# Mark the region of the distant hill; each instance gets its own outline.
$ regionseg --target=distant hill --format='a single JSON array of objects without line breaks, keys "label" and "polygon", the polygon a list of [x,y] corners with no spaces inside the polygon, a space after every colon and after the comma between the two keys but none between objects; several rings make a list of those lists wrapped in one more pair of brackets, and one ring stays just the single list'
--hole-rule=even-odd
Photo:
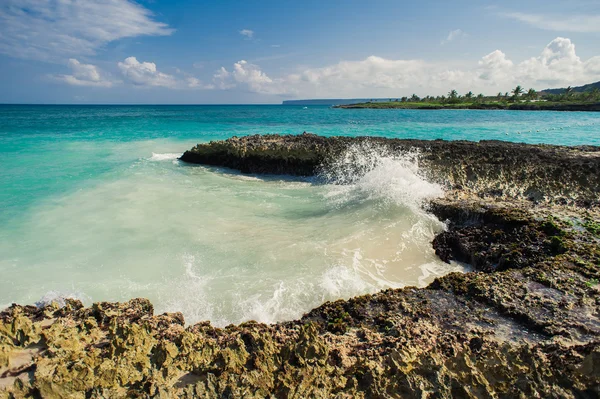
[{"label": "distant hill", "polygon": [[[596,88],[600,89],[600,81],[598,82],[592,83],[577,87],[572,87],[573,91],[576,92],[583,92],[590,91]],[[542,91],[542,93],[551,94],[562,94],[567,89],[563,88],[559,88],[555,89],[546,89]]]}]

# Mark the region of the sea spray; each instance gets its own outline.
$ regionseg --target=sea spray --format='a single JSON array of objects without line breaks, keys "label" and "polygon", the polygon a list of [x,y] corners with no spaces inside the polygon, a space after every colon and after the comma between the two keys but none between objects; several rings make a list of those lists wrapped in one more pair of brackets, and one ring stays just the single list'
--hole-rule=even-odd
[{"label": "sea spray", "polygon": [[35,306],[39,307],[43,307],[54,303],[58,304],[58,306],[62,307],[66,305],[66,301],[69,299],[79,300],[87,303],[90,299],[88,296],[81,292],[65,292],[49,291],[42,296],[39,300],[35,302]]},{"label": "sea spray", "polygon": [[408,207],[414,212],[420,213],[426,200],[444,195],[440,185],[427,181],[419,167],[419,152],[415,150],[407,152],[393,152],[388,147],[367,142],[351,145],[340,155],[326,164],[320,171],[319,176],[331,186],[327,198],[335,204],[341,205],[353,202],[359,202],[371,201],[378,203]]}]

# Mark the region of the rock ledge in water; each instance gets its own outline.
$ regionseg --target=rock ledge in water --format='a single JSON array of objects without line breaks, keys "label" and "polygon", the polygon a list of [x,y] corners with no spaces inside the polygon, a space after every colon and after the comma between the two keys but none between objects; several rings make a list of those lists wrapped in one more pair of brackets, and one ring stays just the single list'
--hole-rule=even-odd
[{"label": "rock ledge in water", "polygon": [[482,197],[502,197],[565,202],[579,201],[583,203],[597,202],[600,191],[600,147],[589,146],[571,147],[544,145],[533,145],[496,141],[471,142],[467,141],[417,140],[390,139],[374,137],[325,137],[305,133],[301,135],[255,135],[201,144],[184,153],[180,159],[184,162],[233,168],[244,173],[262,173],[310,176],[316,174],[331,161],[351,147],[365,145],[378,146],[396,154],[418,150],[420,165],[429,180],[443,184],[447,188],[470,192]]}]

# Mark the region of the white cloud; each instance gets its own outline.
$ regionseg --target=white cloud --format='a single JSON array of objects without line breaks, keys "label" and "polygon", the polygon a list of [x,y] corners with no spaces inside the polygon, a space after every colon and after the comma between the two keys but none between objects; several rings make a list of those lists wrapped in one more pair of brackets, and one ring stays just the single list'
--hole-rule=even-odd
[{"label": "white cloud", "polygon": [[357,61],[346,61],[320,68],[307,68],[295,73],[277,77],[270,76],[257,65],[242,61],[236,62],[230,71],[222,67],[214,76],[215,85],[223,90],[237,87],[257,93],[304,97],[326,98],[345,97],[396,97],[416,93],[422,95],[430,94],[435,95],[444,94],[452,88],[464,92],[469,91],[493,94],[499,91],[506,91],[518,84],[538,89],[584,84],[600,80],[600,55],[584,61],[576,55],[575,46],[569,39],[558,37],[549,43],[538,56],[516,63],[500,50],[496,50],[484,56],[476,63],[450,69],[444,62],[432,63],[421,60],[394,60],[373,56]]},{"label": "white cloud", "polygon": [[501,81],[506,79],[509,75],[513,66],[513,62],[506,57],[506,54],[499,50],[496,50],[491,53],[483,57],[479,62],[479,77],[484,80],[491,81]]},{"label": "white cloud", "polygon": [[238,32],[243,36],[244,36],[248,39],[252,39],[254,36],[254,31],[247,29],[243,29]]},{"label": "white cloud", "polygon": [[299,74],[291,75],[287,80],[307,83],[319,89],[332,90],[338,88],[346,92],[350,92],[374,89],[400,89],[409,87],[415,82],[421,79],[424,71],[429,66],[422,60],[390,60],[375,56],[371,56],[361,61],[344,61],[328,67],[307,69]]},{"label": "white cloud", "polygon": [[516,75],[522,79],[528,81],[537,81],[544,82],[551,85],[573,85],[587,83],[599,80],[600,62],[600,57],[594,57],[584,62],[576,55],[575,46],[569,39],[558,37],[546,46],[540,56],[525,61],[518,65]]},{"label": "white cloud", "polygon": [[456,29],[456,30],[451,31],[445,39],[441,41],[441,45],[443,45],[467,36],[467,34],[460,29]]},{"label": "white cloud", "polygon": [[559,15],[555,16],[538,14],[532,14],[515,12],[499,14],[501,15],[522,22],[541,29],[563,32],[571,32],[596,33],[600,32],[600,15]]},{"label": "white cloud", "polygon": [[507,59],[505,54],[497,50],[482,58],[479,64],[479,78],[491,85],[507,87],[511,85],[518,84],[540,88],[546,88],[556,86],[580,85],[600,80],[600,57],[593,57],[583,62],[576,53],[574,44],[567,38],[557,37],[544,48],[539,56],[530,58],[517,64]]},{"label": "white cloud", "polygon": [[125,78],[134,85],[141,86],[159,86],[173,88],[178,88],[178,82],[175,77],[158,71],[155,64],[151,62],[139,62],[136,57],[128,57],[122,62],[118,62],[118,67]]},{"label": "white cloud", "polygon": [[196,89],[211,90],[216,88],[213,84],[205,84],[200,80],[194,77],[187,77],[186,79],[187,87],[189,88]]},{"label": "white cloud", "polygon": [[283,85],[283,80],[279,79],[272,79],[257,66],[244,60],[234,63],[231,73],[222,66],[213,77],[217,86],[223,89],[229,89],[237,86],[241,86],[246,89],[252,92],[264,94],[287,94],[288,90]]},{"label": "white cloud", "polygon": [[212,84],[205,84],[199,79],[175,67],[176,72],[182,76],[178,77],[161,72],[157,68],[155,63],[151,62],[139,62],[136,57],[127,57],[124,61],[117,64],[122,74],[128,82],[136,86],[143,87],[161,87],[180,90],[187,89],[211,90],[216,87]]},{"label": "white cloud", "polygon": [[55,79],[60,80],[68,84],[76,86],[85,86],[108,87],[112,87],[113,82],[102,76],[98,68],[91,64],[84,64],[73,58],[69,60],[68,65],[72,72],[72,75],[61,75],[53,76]]},{"label": "white cloud", "polygon": [[229,73],[223,66],[213,75],[213,80],[218,88],[222,90],[227,90],[236,87],[236,83],[232,80],[230,71]]},{"label": "white cloud", "polygon": [[130,0],[87,0],[83,1],[51,0],[1,0],[0,5],[0,52],[14,57],[55,62],[61,62],[64,58],[94,55],[98,49],[110,42],[123,38],[147,35],[169,35],[174,31],[165,24],[154,20],[151,11]]}]

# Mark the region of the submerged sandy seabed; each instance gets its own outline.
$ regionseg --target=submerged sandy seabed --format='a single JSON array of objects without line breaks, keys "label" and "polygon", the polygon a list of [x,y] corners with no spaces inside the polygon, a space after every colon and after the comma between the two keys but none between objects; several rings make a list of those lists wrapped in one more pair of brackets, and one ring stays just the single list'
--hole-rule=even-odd
[{"label": "submerged sandy seabed", "polygon": [[[125,301],[133,297],[149,298],[157,312],[182,312],[188,324],[206,320],[219,327],[251,320],[269,323],[296,319],[324,302],[407,286],[424,287],[439,276],[464,269],[460,264],[446,264],[436,256],[430,242],[446,225],[421,207],[427,200],[444,195],[441,185],[427,181],[422,175],[414,154],[390,154],[377,147],[361,147],[350,150],[317,178],[241,174],[231,169],[191,165],[177,160],[181,153],[155,153],[92,185],[37,205],[31,209],[25,222],[3,230],[12,232],[0,245],[0,251],[6,255],[0,262],[5,277],[0,283],[0,303],[48,303],[69,298],[80,299],[87,305],[99,301]],[[362,164],[363,172],[349,169]]]}]

